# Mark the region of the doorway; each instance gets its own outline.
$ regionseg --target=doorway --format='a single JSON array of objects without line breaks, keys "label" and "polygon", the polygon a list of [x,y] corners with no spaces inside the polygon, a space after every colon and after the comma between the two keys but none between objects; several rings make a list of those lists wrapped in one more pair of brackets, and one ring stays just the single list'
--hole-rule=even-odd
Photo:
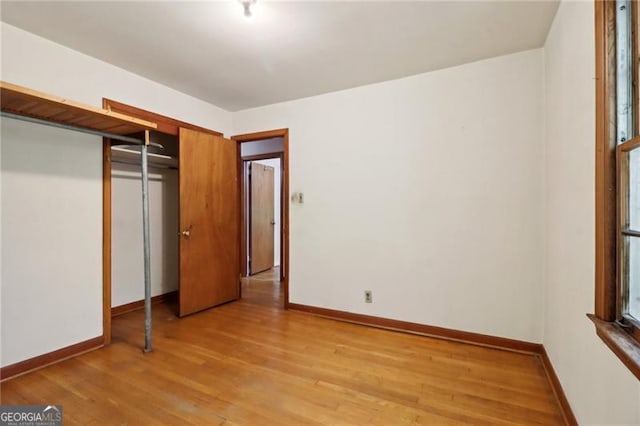
[{"label": "doorway", "polygon": [[288,128],[270,131],[240,135],[231,137],[239,144],[238,166],[240,178],[241,210],[241,235],[240,239],[242,273],[242,277],[254,277],[259,273],[272,275],[276,272],[283,290],[284,309],[287,309],[289,304],[289,236],[288,225],[289,221],[288,142]]},{"label": "doorway", "polygon": [[262,160],[244,161],[243,167],[247,184],[245,194],[245,225],[247,229],[246,250],[248,255],[244,266],[246,274],[253,276],[259,273],[280,267],[281,187],[281,158],[275,158]]}]

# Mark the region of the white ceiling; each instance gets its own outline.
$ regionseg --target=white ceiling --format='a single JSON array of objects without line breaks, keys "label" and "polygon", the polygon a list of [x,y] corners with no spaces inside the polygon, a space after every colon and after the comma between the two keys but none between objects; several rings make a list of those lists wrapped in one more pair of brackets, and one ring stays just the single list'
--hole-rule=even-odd
[{"label": "white ceiling", "polygon": [[248,22],[242,15],[242,6],[235,0],[222,1],[178,2],[154,1],[132,2],[53,2],[1,1],[1,20],[49,39],[232,111],[304,97],[415,74],[542,46],[558,6],[557,1],[534,1],[364,2],[360,1],[280,2],[258,1],[254,18]]}]

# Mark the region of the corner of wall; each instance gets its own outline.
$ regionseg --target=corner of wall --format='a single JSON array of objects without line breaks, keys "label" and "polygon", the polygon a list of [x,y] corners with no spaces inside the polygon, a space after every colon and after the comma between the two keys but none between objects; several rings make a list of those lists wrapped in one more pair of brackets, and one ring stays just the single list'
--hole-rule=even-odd
[{"label": "corner of wall", "polygon": [[545,248],[545,293],[543,343],[566,395],[579,422],[587,424],[636,424],[640,422],[639,402],[640,388],[636,379],[598,338],[585,313],[593,310],[595,233],[594,228],[594,170],[595,104],[594,67],[595,63],[593,2],[563,1],[560,5],[544,45],[544,110]]},{"label": "corner of wall", "polygon": [[544,46],[540,49],[541,59],[541,82],[542,86],[541,123],[541,133],[542,163],[541,178],[542,192],[541,196],[542,204],[542,238],[543,240],[541,250],[542,259],[541,308],[542,315],[541,322],[541,341],[543,346],[546,332],[547,306],[548,282],[549,282],[548,259],[549,230],[548,209],[548,138],[549,138],[547,126],[547,102],[548,102],[546,66],[546,38]]}]

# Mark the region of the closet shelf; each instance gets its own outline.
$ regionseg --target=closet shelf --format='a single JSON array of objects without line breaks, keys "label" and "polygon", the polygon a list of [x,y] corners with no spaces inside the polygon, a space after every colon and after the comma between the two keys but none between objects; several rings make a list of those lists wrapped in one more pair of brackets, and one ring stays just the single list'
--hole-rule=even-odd
[{"label": "closet shelf", "polygon": [[93,107],[2,81],[0,81],[0,100],[2,112],[35,119],[88,130],[119,135],[125,135],[146,130],[152,130],[158,128],[155,123],[150,122],[100,108]]},{"label": "closet shelf", "polygon": [[[112,161],[117,162],[122,162],[134,165],[140,165],[140,160],[141,152],[138,150],[116,146],[111,146],[112,157]],[[149,166],[161,166],[169,168],[178,168],[178,159],[172,156],[148,152],[147,157],[148,155]],[[124,161],[117,161],[122,160]]]}]

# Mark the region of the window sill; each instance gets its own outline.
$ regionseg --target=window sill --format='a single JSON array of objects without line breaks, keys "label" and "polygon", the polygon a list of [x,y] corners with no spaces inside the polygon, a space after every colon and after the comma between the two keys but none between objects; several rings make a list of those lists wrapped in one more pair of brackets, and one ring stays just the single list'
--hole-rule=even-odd
[{"label": "window sill", "polygon": [[597,334],[604,342],[640,381],[640,343],[631,336],[618,325],[612,322],[603,321],[591,313],[586,315],[594,322]]}]

